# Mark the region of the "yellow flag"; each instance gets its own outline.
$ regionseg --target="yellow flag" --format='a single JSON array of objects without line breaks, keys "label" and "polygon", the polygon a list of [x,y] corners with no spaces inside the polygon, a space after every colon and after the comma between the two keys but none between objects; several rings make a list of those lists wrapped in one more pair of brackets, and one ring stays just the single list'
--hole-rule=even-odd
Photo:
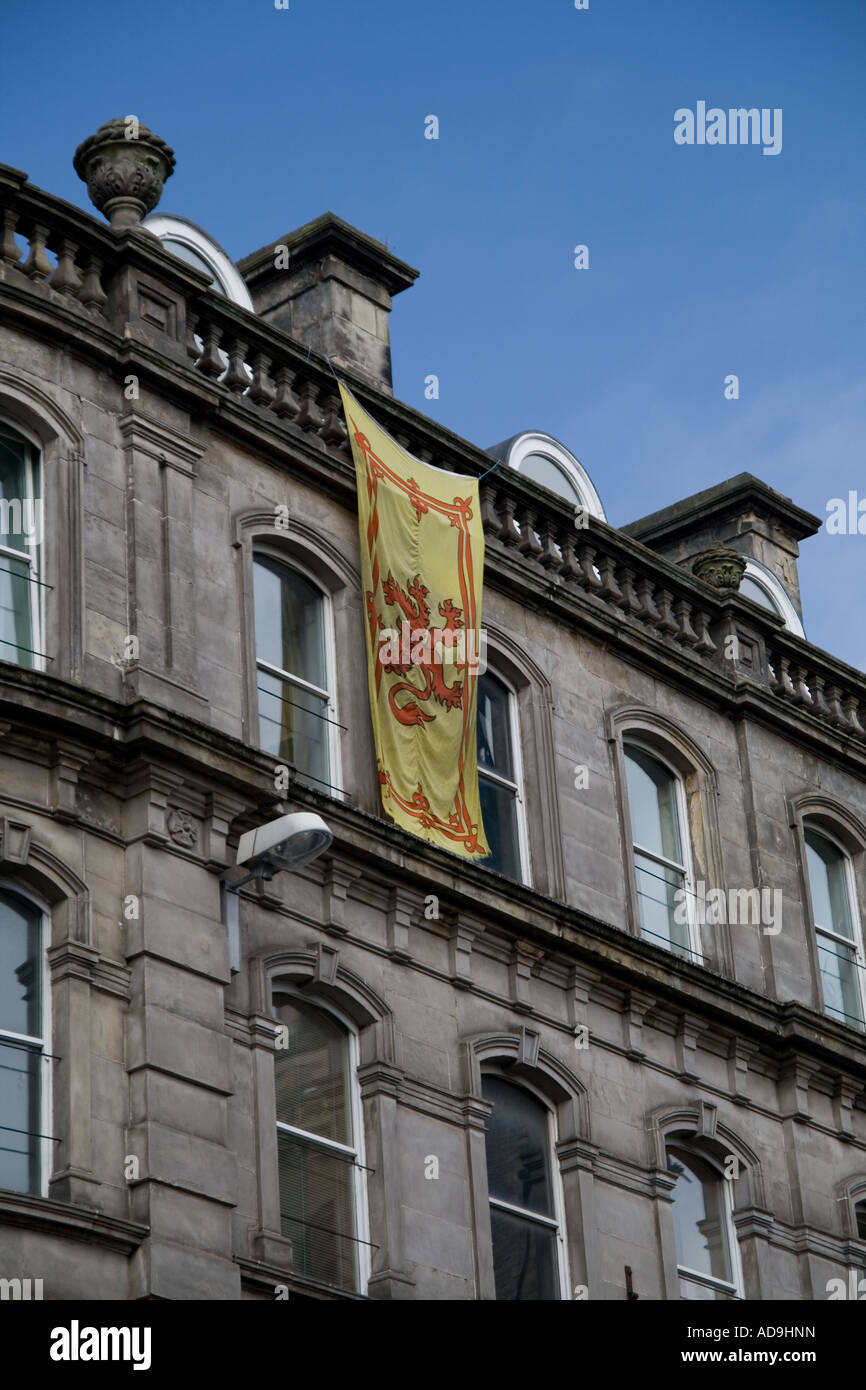
[{"label": "yellow flag", "polygon": [[481,635],[481,597],[484,548],[477,480],[426,465],[410,456],[376,424],[347,390],[340,388],[357,475],[361,564],[365,606],[370,702],[383,807],[400,827],[467,858],[479,860],[487,856],[479,797],[476,752],[477,685]]}]

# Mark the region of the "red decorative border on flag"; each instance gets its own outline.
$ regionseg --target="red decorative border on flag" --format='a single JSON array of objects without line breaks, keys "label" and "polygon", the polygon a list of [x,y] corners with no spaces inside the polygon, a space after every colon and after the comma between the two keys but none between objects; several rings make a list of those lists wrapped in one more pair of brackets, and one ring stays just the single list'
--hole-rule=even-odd
[{"label": "red decorative border on flag", "polygon": [[[413,478],[405,479],[395,472],[373,451],[368,439],[351,419],[354,442],[364,456],[370,513],[367,529],[367,542],[373,588],[366,598],[371,649],[375,654],[375,683],[378,696],[383,671],[377,639],[378,625],[375,597],[381,581],[378,547],[379,530],[378,499],[379,480],[383,479],[400,490],[409,500],[418,517],[432,510],[446,517],[458,531],[457,553],[459,582],[466,627],[477,631],[477,601],[474,587],[471,542],[468,524],[472,518],[471,499],[455,497],[451,503],[444,502],[423,492]],[[464,773],[466,755],[476,731],[469,718],[477,676],[466,661],[460,668],[464,673],[463,724],[458,759],[458,783],[454,808],[447,821],[431,812],[429,801],[420,782],[410,801],[405,799],[393,784],[389,771],[379,763],[379,781],[402,811],[426,828],[433,828],[447,838],[462,842],[467,851],[485,857],[489,850],[478,840],[478,824],[472,824],[466,803]]]}]

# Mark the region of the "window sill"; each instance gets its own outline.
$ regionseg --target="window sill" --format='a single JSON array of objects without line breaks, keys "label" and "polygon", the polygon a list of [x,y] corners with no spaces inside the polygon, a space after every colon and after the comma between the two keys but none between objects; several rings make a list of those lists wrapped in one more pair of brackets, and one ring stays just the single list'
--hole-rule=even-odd
[{"label": "window sill", "polygon": [[149,1227],[142,1224],[106,1216],[96,1210],[72,1206],[46,1198],[0,1190],[0,1226],[10,1225],[84,1241],[129,1255],[137,1249],[149,1233]]}]

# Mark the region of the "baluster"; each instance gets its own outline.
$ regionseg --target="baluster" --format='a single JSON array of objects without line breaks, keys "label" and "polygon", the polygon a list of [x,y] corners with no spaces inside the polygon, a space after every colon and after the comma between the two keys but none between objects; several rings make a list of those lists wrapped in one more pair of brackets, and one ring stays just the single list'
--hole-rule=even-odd
[{"label": "baluster", "polygon": [[698,641],[695,647],[696,652],[709,655],[717,650],[717,646],[711,637],[708,630],[710,620],[710,616],[705,610],[698,610],[695,614],[695,627],[698,634]]},{"label": "baluster", "polygon": [[87,262],[83,282],[77,296],[78,302],[88,309],[95,313],[101,312],[103,306],[107,301],[107,296],[102,288],[101,279],[102,264],[100,259],[94,255],[90,255]]},{"label": "baluster", "polygon": [[521,513],[520,524],[521,532],[518,549],[528,557],[538,559],[541,553],[542,547],[535,530],[536,508],[529,506],[523,506]]},{"label": "baluster", "polygon": [[245,368],[247,346],[241,339],[235,338],[230,341],[227,350],[229,360],[227,369],[222,379],[222,384],[233,393],[238,394],[245,392],[249,385],[249,380]]},{"label": "baluster", "polygon": [[558,538],[561,554],[560,573],[564,579],[582,581],[582,570],[576,555],[576,543],[574,529],[570,526],[561,526],[558,531]]},{"label": "baluster", "polygon": [[289,367],[285,365],[279,367],[275,375],[276,391],[273,406],[275,413],[282,418],[295,419],[300,413],[300,404],[292,389],[292,383],[294,379],[294,371]]},{"label": "baluster", "polygon": [[326,421],[321,433],[323,440],[328,444],[339,450],[343,449],[348,443],[348,432],[344,422],[341,400],[332,392],[326,397]]},{"label": "baluster", "polygon": [[636,615],[640,620],[654,626],[660,625],[662,618],[652,598],[654,586],[653,582],[647,577],[642,577],[637,580],[636,589],[639,600],[639,604]]},{"label": "baluster", "polygon": [[2,255],[2,259],[13,267],[21,257],[22,253],[15,240],[15,230],[18,220],[18,215],[10,209],[3,209]]},{"label": "baluster", "polygon": [[187,354],[195,363],[199,357],[201,349],[195,341],[195,334],[197,325],[199,320],[197,314],[187,308],[186,317],[186,350]]},{"label": "baluster", "polygon": [[248,398],[258,405],[269,406],[273,401],[275,392],[269,377],[271,361],[270,357],[262,352],[257,352],[252,359],[252,378],[247,392]]},{"label": "baluster", "polygon": [[482,484],[480,488],[481,510],[481,517],[482,525],[485,535],[498,538],[501,530],[501,523],[496,510],[494,488],[488,484]]},{"label": "baluster", "polygon": [[317,388],[316,384],[310,377],[300,384],[300,393],[301,407],[296,421],[302,429],[309,432],[318,432],[325,423],[325,416],[316,402]]},{"label": "baluster", "polygon": [[679,632],[679,625],[672,611],[672,593],[664,588],[656,593],[656,602],[660,616],[659,629],[664,633],[671,636],[677,636]]},{"label": "baluster", "polygon": [[811,697],[806,684],[806,669],[800,665],[794,665],[791,669],[791,683],[793,688],[792,703],[798,706],[811,706]]},{"label": "baluster", "polygon": [[812,672],[809,677],[809,686],[811,691],[813,712],[822,718],[827,719],[830,713],[824,695],[825,680],[818,672]]},{"label": "baluster", "polygon": [[635,576],[634,571],[629,565],[621,565],[618,569],[619,580],[623,596],[622,606],[625,611],[637,615],[642,607],[635,591]]},{"label": "baluster", "polygon": [[28,258],[23,267],[24,273],[37,283],[45,282],[52,273],[53,268],[45,253],[45,243],[49,234],[45,227],[38,225],[34,225],[31,232],[29,253]]},{"label": "baluster", "polygon": [[599,557],[598,564],[601,580],[598,592],[600,597],[619,606],[623,604],[623,594],[617,583],[615,575],[615,563],[613,557],[607,555]]},{"label": "baluster", "polygon": [[678,630],[675,639],[683,645],[696,646],[699,639],[691,624],[690,618],[692,609],[692,605],[684,599],[678,599],[674,605],[674,612],[678,622]]},{"label": "baluster", "polygon": [[554,524],[551,518],[544,516],[541,521],[541,548],[539,556],[540,563],[547,569],[560,569],[562,565],[562,557],[557,548],[554,538]]},{"label": "baluster", "polygon": [[195,364],[198,370],[208,377],[216,379],[222,375],[225,366],[219,351],[219,345],[222,334],[222,330],[214,323],[204,324],[202,336],[204,344],[202,353]]},{"label": "baluster", "polygon": [[77,245],[69,239],[65,238],[60,241],[57,267],[50,283],[52,288],[58,292],[70,295],[76,294],[82,285],[82,280],[76,268],[75,259],[78,249]]},{"label": "baluster", "polygon": [[520,545],[522,536],[515,520],[516,503],[514,499],[507,494],[500,494],[499,507],[502,518],[502,525],[499,539],[506,545]]},{"label": "baluster", "polygon": [[846,717],[841,704],[841,692],[839,687],[834,684],[827,688],[826,695],[829,714],[829,721],[837,727],[843,727],[846,722]]},{"label": "baluster", "polygon": [[594,547],[585,541],[579,541],[576,546],[581,568],[578,580],[587,591],[600,595],[602,587],[602,579],[596,570],[595,561],[596,552]]},{"label": "baluster", "polygon": [[777,694],[789,701],[793,701],[795,697],[795,692],[790,673],[790,662],[788,658],[780,655],[776,664],[777,688]]},{"label": "baluster", "polygon": [[866,732],[860,722],[858,715],[859,700],[853,694],[844,698],[842,703],[851,731],[856,735],[860,737],[866,737]]}]

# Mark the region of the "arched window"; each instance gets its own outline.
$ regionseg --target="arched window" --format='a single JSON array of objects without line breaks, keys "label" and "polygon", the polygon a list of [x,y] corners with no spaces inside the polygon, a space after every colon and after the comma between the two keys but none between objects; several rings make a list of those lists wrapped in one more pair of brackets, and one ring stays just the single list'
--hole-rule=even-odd
[{"label": "arched window", "polygon": [[697,960],[701,959],[694,927],[694,890],[684,789],[681,778],[671,767],[636,744],[624,743],[624,751],[636,890],[640,914],[641,934],[649,940],[678,954]]},{"label": "arched window", "polygon": [[181,217],[154,212],[143,220],[142,226],[159,239],[166,250],[212,278],[214,291],[253,313],[254,307],[247,286],[232,260],[216,241],[195,224]]},{"label": "arched window", "polygon": [[42,667],[42,612],[40,566],[43,523],[39,451],[31,441],[10,425],[0,421],[0,660],[38,669]]},{"label": "arched window", "polygon": [[858,916],[853,872],[850,857],[836,840],[807,820],[803,829],[813,923],[815,933],[824,1010],[828,1015],[856,1028],[864,1028],[864,982],[866,975],[861,928]]},{"label": "arched window", "polygon": [[339,784],[333,631],[330,598],[307,574],[266,554],[254,555],[254,596],[259,732],[259,745],[274,757],[286,762],[325,790],[335,790]]},{"label": "arched window", "polygon": [[326,1010],[314,1006],[277,987],[273,997],[275,1015],[280,1024],[275,1055],[275,1081],[281,1232],[292,1241],[294,1272],[301,1277],[348,1291],[364,1291],[369,1268],[360,1104],[356,1076],[358,1061],[356,1036],[343,1022]]},{"label": "arched window", "polygon": [[0,888],[0,1189],[44,1196],[50,1160],[47,1150],[50,1120],[47,977],[45,970],[45,915],[41,909],[15,892]]},{"label": "arched window", "polygon": [[669,1144],[667,1148],[667,1167],[678,1178],[672,1193],[674,1226],[681,1299],[724,1300],[742,1297],[742,1279],[737,1241],[732,1218],[733,1207],[730,1184],[716,1167],[692,1148],[682,1144]]},{"label": "arched window", "polygon": [[801,637],[805,636],[802,622],[791,600],[780,581],[763,564],[749,558],[739,587],[739,593],[772,612],[783,619],[786,627],[796,635]]},{"label": "arched window", "polygon": [[556,1300],[563,1298],[568,1285],[563,1235],[558,1170],[554,1157],[555,1119],[552,1111],[530,1091],[492,1073],[482,1077],[482,1095],[493,1107],[487,1120],[486,1155],[496,1298],[502,1301]]},{"label": "arched window", "polygon": [[855,1203],[855,1214],[857,1237],[866,1241],[866,1198]]},{"label": "arched window", "polygon": [[477,701],[477,757],[480,798],[484,828],[491,853],[482,863],[517,881],[528,882],[529,872],[522,765],[516,696],[501,677],[488,670],[479,678]]},{"label": "arched window", "polygon": [[583,509],[588,514],[602,520],[606,519],[600,498],[587,472],[575,456],[553,437],[542,432],[533,431],[520,434],[487,451],[493,455],[504,460],[507,465]]}]

